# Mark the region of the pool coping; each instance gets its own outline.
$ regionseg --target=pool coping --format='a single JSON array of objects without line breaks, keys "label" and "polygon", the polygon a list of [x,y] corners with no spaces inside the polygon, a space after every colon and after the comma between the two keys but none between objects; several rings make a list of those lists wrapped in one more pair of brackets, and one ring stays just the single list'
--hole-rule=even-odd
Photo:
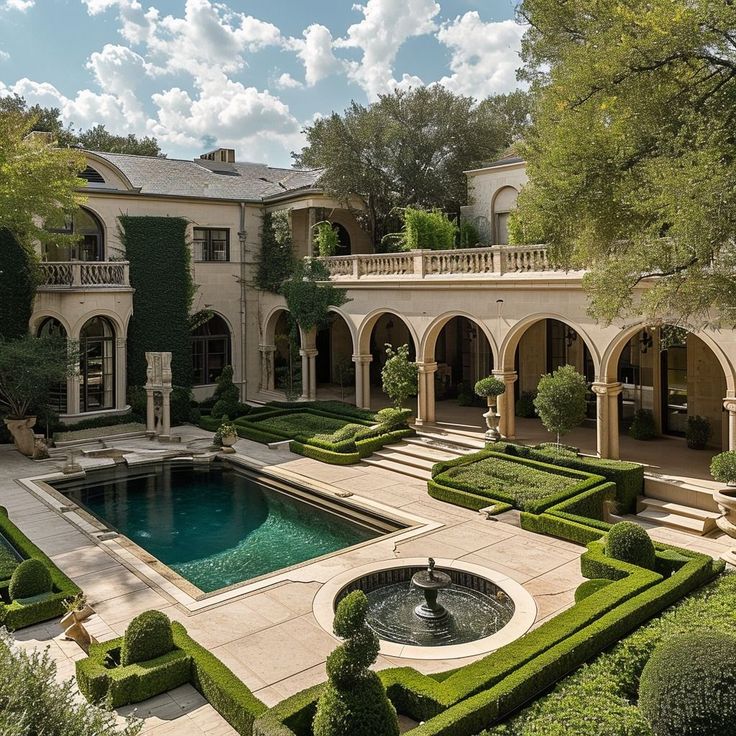
[{"label": "pool coping", "polygon": [[[494,583],[510,597],[515,606],[514,614],[507,624],[494,634],[469,643],[431,647],[401,644],[380,639],[380,654],[394,658],[426,660],[441,660],[471,657],[490,653],[518,638],[531,629],[536,619],[538,610],[534,597],[520,584],[505,574],[477,564],[445,558],[436,558],[436,569],[452,569],[465,571]],[[400,559],[391,559],[367,564],[339,574],[327,581],[316,594],[313,603],[313,614],[321,627],[331,633],[335,614],[333,601],[343,588],[353,581],[375,572],[396,568],[426,566],[428,559],[420,556]]]},{"label": "pool coping", "polygon": [[[439,529],[443,524],[378,502],[287,469],[267,464],[239,454],[217,454],[218,459],[260,474],[267,479],[296,484],[321,496],[334,496],[343,505],[354,507],[359,511],[388,519],[404,527],[357,544],[208,593],[202,591],[127,537],[117,532],[109,539],[110,529],[100,529],[100,522],[81,507],[70,503],[66,496],[52,486],[49,482],[85,477],[87,473],[111,466],[109,462],[91,464],[81,472],[69,474],[57,472],[17,479],[18,483],[102,548],[125,567],[136,574],[153,588],[166,595],[187,612],[193,614],[285,582],[323,581],[318,577],[308,578],[309,567],[354,550],[389,540],[395,543]],[[182,464],[197,463],[196,459],[187,456],[164,459],[154,456],[145,464]]]}]

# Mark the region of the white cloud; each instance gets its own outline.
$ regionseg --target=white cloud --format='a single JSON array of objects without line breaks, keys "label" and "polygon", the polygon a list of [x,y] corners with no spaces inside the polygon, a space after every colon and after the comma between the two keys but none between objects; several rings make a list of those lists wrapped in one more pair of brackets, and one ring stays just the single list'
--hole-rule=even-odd
[{"label": "white cloud", "polygon": [[295,79],[288,73],[282,73],[276,80],[274,83],[275,86],[280,89],[286,89],[299,88],[303,86],[302,83]]},{"label": "white cloud", "polygon": [[0,62],[7,60],[11,57],[9,53],[2,50],[0,50]]},{"label": "white cloud", "polygon": [[303,31],[303,39],[291,38],[284,42],[285,47],[295,51],[305,67],[305,81],[308,86],[313,86],[318,82],[344,67],[335,56],[333,50],[333,39],[332,34],[328,28],[319,24],[312,24]]},{"label": "white cloud", "polygon": [[511,20],[496,22],[483,22],[477,11],[470,11],[444,25],[436,34],[439,41],[451,50],[452,56],[450,63],[451,75],[444,77],[438,82],[454,92],[479,98],[493,94],[509,92],[518,87],[516,80],[516,70],[519,65],[519,53],[524,27]]},{"label": "white cloud", "polygon": [[0,9],[7,10],[14,10],[24,12],[31,8],[35,5],[35,0],[5,0]]},{"label": "white cloud", "polygon": [[394,0],[369,0],[365,6],[355,5],[355,9],[363,13],[363,20],[349,27],[346,38],[338,39],[335,45],[346,48],[357,48],[363,51],[361,62],[349,62],[349,77],[363,88],[372,100],[382,93],[389,92],[399,84],[393,77],[393,64],[400,48],[407,39],[436,31],[435,19],[440,10],[440,5],[433,0],[405,0],[401,3]]}]

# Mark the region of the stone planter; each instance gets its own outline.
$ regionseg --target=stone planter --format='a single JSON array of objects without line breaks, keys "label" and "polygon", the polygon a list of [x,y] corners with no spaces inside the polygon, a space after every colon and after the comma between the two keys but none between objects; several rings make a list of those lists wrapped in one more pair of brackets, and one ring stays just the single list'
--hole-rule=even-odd
[{"label": "stone planter", "polygon": [[32,457],[34,453],[35,445],[35,435],[32,428],[36,425],[36,416],[29,416],[21,419],[5,418],[4,421],[13,438],[16,449],[25,456]]},{"label": "stone planter", "polygon": [[234,433],[232,434],[225,435],[221,437],[222,446],[229,448],[233,446],[237,442],[238,438],[237,434]]},{"label": "stone planter", "polygon": [[496,412],[496,403],[497,397],[493,396],[488,396],[487,399],[488,411],[483,414],[487,428],[485,435],[485,439],[490,442],[496,442],[500,440],[501,436],[498,427],[500,417]]},{"label": "stone planter", "polygon": [[[713,493],[716,504],[717,503],[722,514],[716,521],[717,526],[731,538],[736,539],[736,487],[727,487]],[[722,555],[723,559],[732,564],[736,564],[736,547]]]}]

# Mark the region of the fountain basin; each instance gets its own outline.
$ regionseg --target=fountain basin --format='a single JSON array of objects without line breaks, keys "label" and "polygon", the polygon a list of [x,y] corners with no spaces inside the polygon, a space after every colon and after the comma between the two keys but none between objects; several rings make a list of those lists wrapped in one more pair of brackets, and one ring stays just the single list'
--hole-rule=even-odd
[{"label": "fountain basin", "polygon": [[422,618],[414,610],[424,602],[424,591],[413,586],[411,580],[415,574],[427,570],[427,558],[409,558],[368,564],[340,574],[328,581],[315,596],[313,611],[318,623],[331,632],[336,604],[346,595],[356,589],[364,590],[369,601],[368,622],[379,636],[381,654],[412,659],[451,659],[485,654],[513,641],[531,628],[536,617],[536,605],[532,597],[520,584],[503,574],[482,566],[444,559],[436,559],[436,575],[442,573],[449,576],[451,583],[449,588],[439,590],[440,601],[448,615],[437,618]]}]

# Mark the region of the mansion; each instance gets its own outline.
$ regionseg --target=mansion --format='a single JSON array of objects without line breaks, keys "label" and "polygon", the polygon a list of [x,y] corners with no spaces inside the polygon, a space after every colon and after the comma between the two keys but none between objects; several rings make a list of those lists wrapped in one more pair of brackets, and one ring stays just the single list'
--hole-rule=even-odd
[{"label": "mansion", "polygon": [[67,423],[84,417],[127,412],[126,338],[135,292],[118,232],[120,215],[186,218],[196,292],[192,311],[209,310],[211,318],[191,333],[195,399],[208,397],[223,366],[231,364],[243,400],[265,401],[284,398],[283,374],[292,356],[285,299],[255,287],[264,212],[289,212],[295,257],[312,256],[312,226],[325,219],[337,226],[340,239],[338,254],[325,260],[334,283],[347,291],[349,302],[334,311],[329,327],[299,335],[300,388],[305,399],[342,398],[366,408],[377,402],[384,343],[407,344],[420,370],[415,422],[425,424],[441,421],[446,408],[468,393],[477,379],[494,372],[508,387],[498,403],[503,436],[514,438],[517,401],[532,394],[541,375],[569,362],[590,383],[589,422],[595,425],[597,450],[601,457],[619,457],[619,436],[639,409],[651,410],[658,432],[683,435],[689,417],[700,416],[711,422],[713,448],[736,449],[736,331],[701,330],[694,334],[679,327],[630,321],[601,326],[588,315],[581,273],[558,270],[549,262],[545,246],[508,246],[508,219],[526,179],[524,160],[509,157],[467,173],[469,197],[462,216],[477,228],[480,243],[475,248],[377,253],[351,210],[326,195],[319,187],[319,173],[237,162],[231,149],[218,149],[193,162],[87,151],[85,205],[67,229],[81,237],[74,248],[49,246],[41,255],[42,283],[38,288],[31,323],[33,334],[60,334],[81,342],[80,370],[58,395],[58,409]]}]

